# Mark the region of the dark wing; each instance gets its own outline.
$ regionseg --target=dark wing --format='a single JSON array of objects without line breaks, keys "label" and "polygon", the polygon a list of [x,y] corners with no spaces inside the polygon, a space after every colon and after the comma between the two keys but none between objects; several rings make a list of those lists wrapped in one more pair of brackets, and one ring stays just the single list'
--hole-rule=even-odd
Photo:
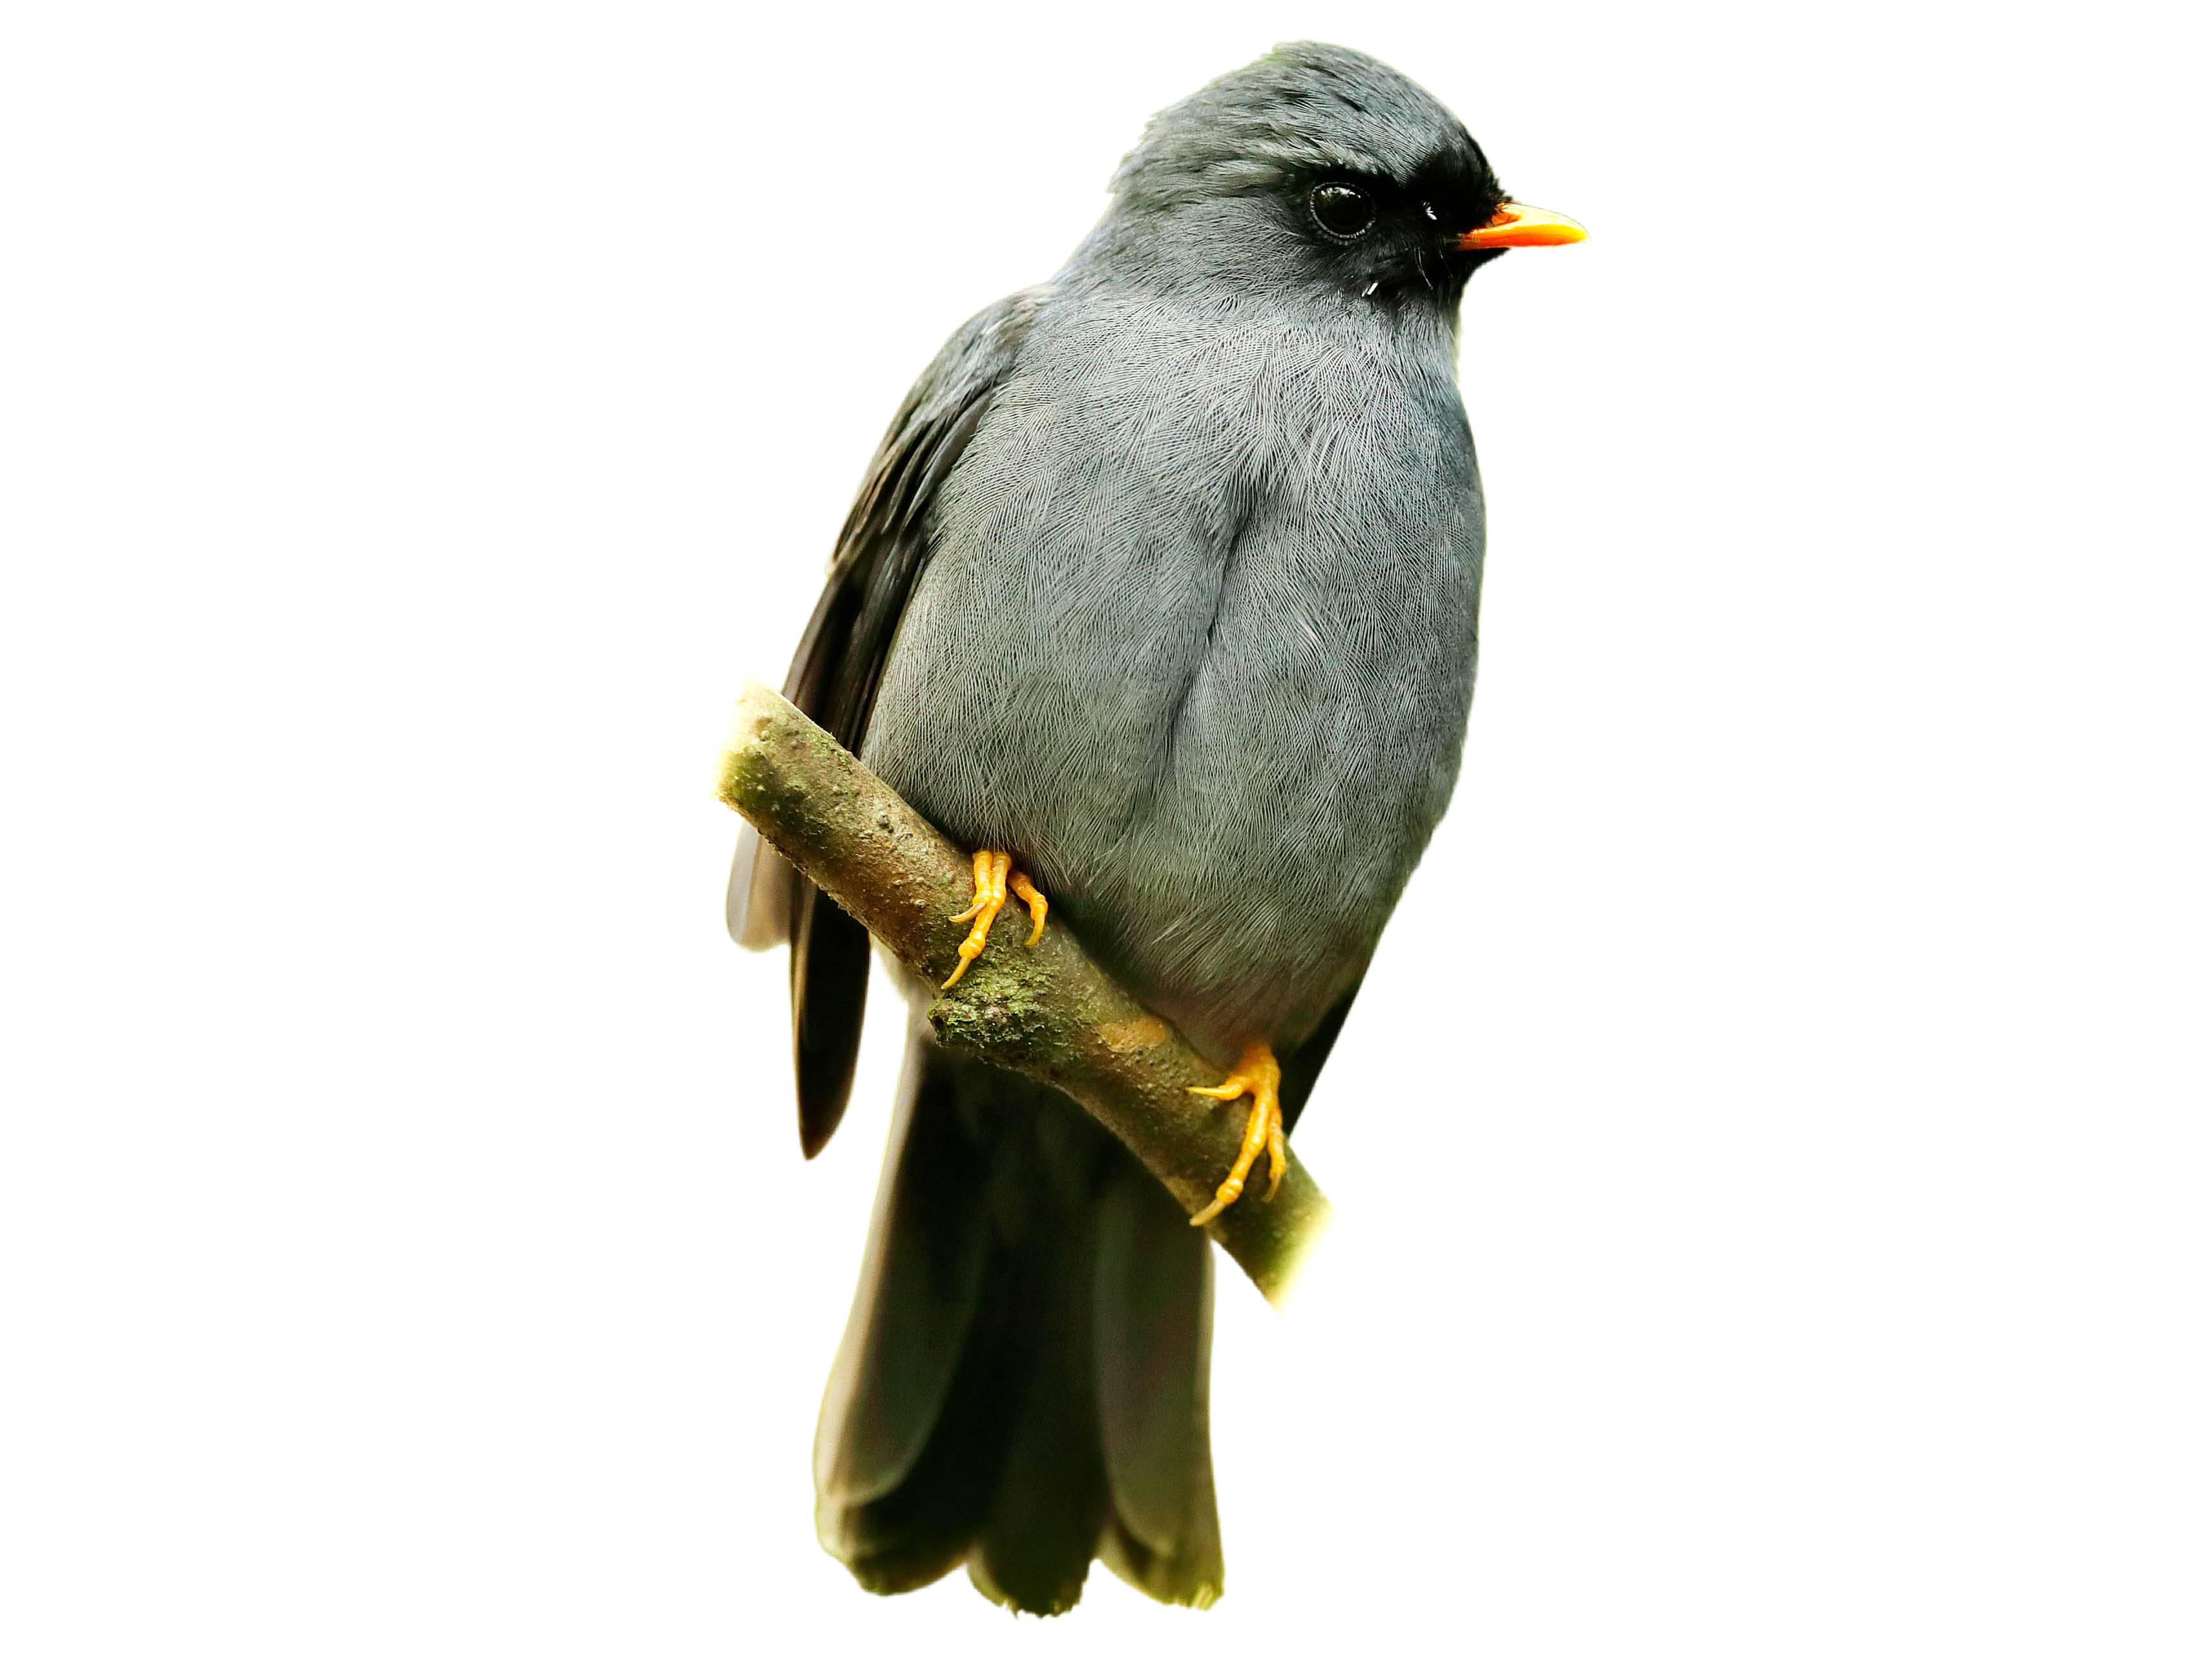
[{"label": "dark wing", "polygon": [[[929,556],[932,508],[938,491],[973,436],[994,392],[1012,368],[1045,291],[1030,289],[980,313],[954,335],[908,395],[891,424],[841,534],[825,587],[799,647],[784,688],[785,696],[851,750],[860,750],[885,662],[917,577]],[[862,1026],[868,975],[868,938],[860,926],[749,834],[741,836],[731,882],[729,915],[732,935],[754,948],[789,942],[794,1052],[802,1149],[810,1159],[825,1145],[845,1109]]]}]

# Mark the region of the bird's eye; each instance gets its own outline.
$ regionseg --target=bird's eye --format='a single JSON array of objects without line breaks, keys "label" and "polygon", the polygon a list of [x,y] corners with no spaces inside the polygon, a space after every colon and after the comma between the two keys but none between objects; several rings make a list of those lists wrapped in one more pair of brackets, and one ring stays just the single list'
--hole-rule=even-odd
[{"label": "bird's eye", "polygon": [[1310,197],[1310,210],[1317,225],[1328,235],[1340,241],[1356,240],[1369,229],[1375,220],[1375,209],[1367,193],[1353,186],[1338,181],[1316,185]]}]

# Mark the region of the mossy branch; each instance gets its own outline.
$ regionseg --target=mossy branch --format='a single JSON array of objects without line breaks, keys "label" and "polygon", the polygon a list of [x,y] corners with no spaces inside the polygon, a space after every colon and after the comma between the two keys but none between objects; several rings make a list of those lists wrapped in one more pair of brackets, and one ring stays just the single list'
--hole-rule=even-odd
[{"label": "mossy branch", "polygon": [[[1072,1097],[1129,1147],[1189,1214],[1206,1206],[1237,1152],[1248,1103],[1220,1106],[1188,1092],[1224,1075],[1095,965],[1056,915],[1035,949],[1023,949],[1029,918],[1018,902],[1002,911],[989,946],[953,990],[939,996],[927,1012],[939,1040],[953,1050],[1053,1085]],[[968,926],[947,919],[969,905],[972,886],[971,860],[793,704],[757,684],[742,692],[720,775],[720,798],[910,969],[939,984],[951,974]],[[1329,1205],[1294,1152],[1279,1192],[1265,1202],[1264,1159],[1247,1192],[1207,1229],[1271,1302],[1286,1291],[1301,1255],[1327,1220]]]}]

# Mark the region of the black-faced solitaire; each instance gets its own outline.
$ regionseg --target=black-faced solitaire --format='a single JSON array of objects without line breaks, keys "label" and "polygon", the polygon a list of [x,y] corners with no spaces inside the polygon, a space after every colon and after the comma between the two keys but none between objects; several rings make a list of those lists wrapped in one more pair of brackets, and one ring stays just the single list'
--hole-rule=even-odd
[{"label": "black-faced solitaire", "polygon": [[[1578,240],[1572,222],[1512,202],[1462,124],[1403,76],[1354,51],[1301,43],[1223,77],[1157,117],[1114,178],[1106,215],[1056,276],[989,307],[957,331],[899,409],[848,521],[786,693],[976,859],[974,930],[961,953],[1021,949],[1023,931],[989,932],[1001,903],[1025,905],[1027,933],[1065,922],[1105,968],[1224,1069],[1218,1100],[1249,1099],[1246,1142],[1214,1205],[1237,1203],[1255,1163],[1279,1156],[1456,779],[1473,687],[1484,537],[1483,499],[1455,374],[1458,306],[1470,273],[1508,248]],[[889,1593],[924,1585],[962,1562],[987,1596],[1039,1614],[1072,1607],[1094,1559],[1160,1601],[1206,1604],[1224,1584],[1206,1417],[1212,1290],[1208,1240],[1118,1141],[1049,1088],[948,1056],[915,1018],[866,1263],[817,1428],[819,1535],[867,1589]],[[789,942],[801,1141],[811,1158],[843,1114],[862,1020],[869,944],[860,927],[747,836],[732,882],[732,929],[748,945]]]}]

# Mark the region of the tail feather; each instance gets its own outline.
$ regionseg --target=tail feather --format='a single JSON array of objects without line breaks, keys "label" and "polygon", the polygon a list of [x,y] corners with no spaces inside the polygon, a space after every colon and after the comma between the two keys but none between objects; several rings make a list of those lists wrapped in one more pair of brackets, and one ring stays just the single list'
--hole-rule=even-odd
[{"label": "tail feather", "polygon": [[1044,1614],[1063,1613],[1079,1602],[1107,1513],[1107,1484],[1099,1441],[1089,1311],[1081,1281],[1088,1252],[1088,1218],[1078,1212],[1071,1231],[1056,1237],[1045,1233],[1027,1253],[1002,1255],[993,1265],[1024,1328],[1007,1332],[1010,1419],[993,1425],[1005,1449],[999,1486],[968,1562],[970,1579],[981,1593],[1010,1609]]},{"label": "tail feather", "polygon": [[979,1324],[969,1328],[977,1340],[963,1354],[939,1417],[917,1456],[897,1483],[878,1496],[860,1501],[836,1501],[824,1492],[817,1500],[817,1524],[824,1546],[845,1562],[862,1587],[876,1594],[900,1594],[933,1583],[967,1559],[972,1542],[989,1519],[1004,1468],[1006,1446],[999,1429],[1009,1412],[1005,1368],[999,1362],[1009,1308],[981,1309]]},{"label": "tail feather", "polygon": [[897,1490],[946,1427],[944,1408],[961,1370],[968,1371],[963,1394],[973,1397],[988,1379],[975,1374],[994,1342],[969,1338],[981,1306],[993,1229],[984,1200],[992,1172],[961,1123],[949,1073],[919,1063],[916,1054],[907,1066],[859,1287],[825,1398],[816,1446],[816,1485],[826,1528],[830,1515],[864,1506]]},{"label": "tail feather", "polygon": [[1102,1558],[1118,1576],[1159,1601],[1200,1606],[1210,1604],[1223,1587],[1223,1565],[1210,1453],[1209,1370],[1212,1304],[1210,1246],[1164,1192],[1131,1159],[1100,1206],[1093,1297],[1102,1436],[1114,1502],[1115,1525]]},{"label": "tail feather", "polygon": [[817,1524],[823,1543],[872,1591],[917,1589],[964,1561],[979,1590],[1016,1611],[1055,1614],[1076,1605],[1093,1557],[1157,1599],[1202,1606],[1218,1594],[1222,1576],[1206,1410],[1212,1286],[1206,1243],[1124,1148],[1054,1091],[945,1055],[919,1030],[909,1059],[864,1273],[824,1406],[817,1449]]}]

